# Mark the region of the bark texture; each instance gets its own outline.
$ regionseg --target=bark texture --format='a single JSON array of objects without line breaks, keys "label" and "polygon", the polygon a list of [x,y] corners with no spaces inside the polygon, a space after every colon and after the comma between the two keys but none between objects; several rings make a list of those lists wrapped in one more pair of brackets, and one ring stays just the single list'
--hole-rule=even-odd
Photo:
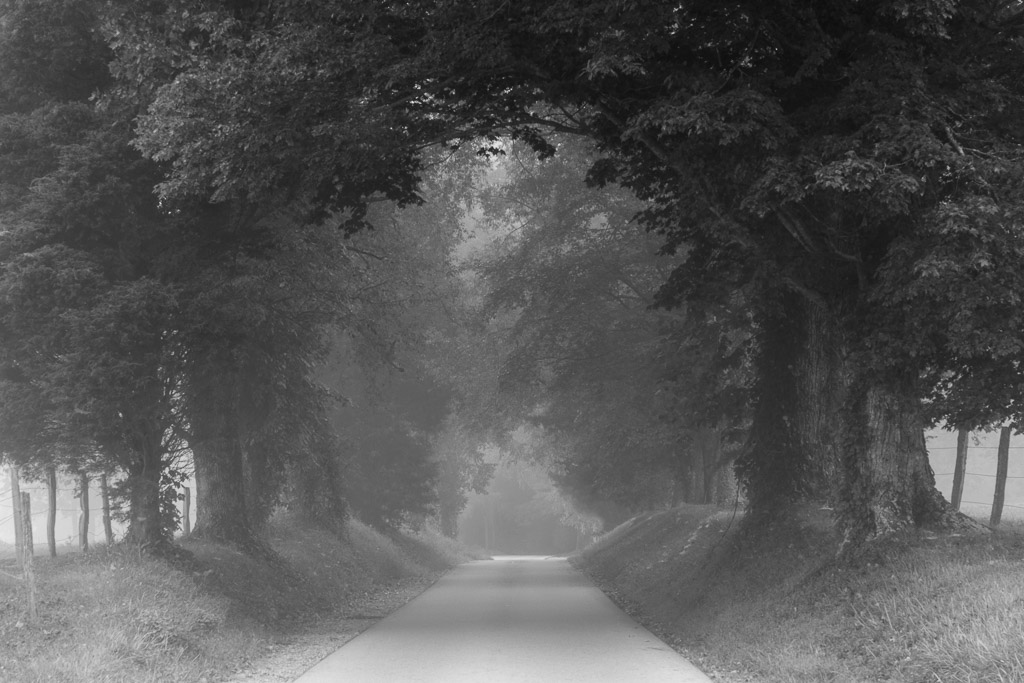
[{"label": "bark texture", "polygon": [[310,456],[291,464],[288,472],[290,492],[288,496],[289,504],[296,509],[304,518],[329,530],[338,533],[343,531],[348,512],[341,489],[341,464],[337,456],[331,453],[327,447],[309,454]]},{"label": "bark texture", "polygon": [[1000,429],[1000,438],[997,453],[997,468],[993,501],[989,523],[992,528],[996,527],[1000,524],[1004,503],[1008,468],[1011,428],[1005,426]]},{"label": "bark texture", "polygon": [[776,512],[804,495],[807,487],[807,470],[805,454],[800,450],[794,427],[798,404],[797,384],[794,369],[805,343],[802,337],[802,315],[799,298],[794,294],[786,294],[768,307],[761,327],[759,356],[756,363],[757,379],[751,428],[746,445],[736,464],[737,478],[746,495],[750,512],[756,517]]},{"label": "bark texture", "polygon": [[857,366],[851,351],[858,342],[824,301],[796,295],[786,297],[763,327],[762,356],[759,367],[760,388],[751,437],[738,470],[754,513],[783,510],[787,503],[808,499],[829,503],[836,511],[838,527],[844,534],[843,552],[852,552],[870,541],[905,528],[927,524],[949,524],[956,513],[937,490],[924,439],[924,419],[912,371],[901,377],[879,377]]},{"label": "bark texture", "polygon": [[249,545],[254,539],[247,508],[245,485],[245,467],[235,411],[234,388],[229,381],[225,381],[225,386],[211,387],[206,410],[197,411],[193,418],[193,436],[192,449],[197,480],[203,484],[197,487],[197,505],[200,511],[193,534],[215,540],[243,545]]},{"label": "bark texture", "polygon": [[129,526],[126,536],[126,541],[140,546],[145,549],[156,551],[163,549],[170,540],[170,525],[165,523],[161,502],[161,478],[163,471],[163,458],[162,431],[158,422],[136,430],[133,440],[133,452],[127,466],[127,484],[129,504]]},{"label": "bark texture", "polygon": [[857,547],[868,541],[913,526],[941,523],[951,515],[952,509],[935,487],[934,474],[929,462],[924,437],[924,421],[920,403],[905,382],[899,391],[877,384],[865,387],[852,407],[850,417],[854,420],[844,462],[839,513],[844,536],[844,549]]},{"label": "bark texture", "polygon": [[801,488],[809,498],[830,503],[835,502],[840,480],[840,465],[842,421],[840,417],[846,399],[847,369],[845,365],[846,350],[835,320],[823,303],[804,299],[796,303],[802,309],[793,318],[800,328],[795,338],[802,341],[796,354],[793,369],[793,379],[796,383],[793,419],[793,438],[805,470]]}]

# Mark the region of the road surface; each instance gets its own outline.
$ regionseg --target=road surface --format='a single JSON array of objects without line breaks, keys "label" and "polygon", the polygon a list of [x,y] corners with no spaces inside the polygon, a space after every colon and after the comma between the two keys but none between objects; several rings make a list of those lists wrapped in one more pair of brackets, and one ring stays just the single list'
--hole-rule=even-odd
[{"label": "road surface", "polygon": [[351,641],[296,679],[296,683],[504,683],[626,682],[631,683],[705,683],[711,680],[614,605],[599,589],[561,558],[504,557],[489,561],[474,562],[458,566],[420,596]]}]

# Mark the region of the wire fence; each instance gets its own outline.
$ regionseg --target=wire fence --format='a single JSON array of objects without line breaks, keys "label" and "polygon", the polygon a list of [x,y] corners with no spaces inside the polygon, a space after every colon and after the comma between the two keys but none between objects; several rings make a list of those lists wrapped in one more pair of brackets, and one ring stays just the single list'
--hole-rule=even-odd
[{"label": "wire fence", "polygon": [[[55,528],[55,541],[59,546],[77,548],[80,541],[80,516],[83,511],[80,505],[80,486],[78,481],[62,477],[58,482],[56,492],[57,498]],[[49,488],[37,481],[22,481],[18,484],[20,492],[29,494],[33,503],[30,515],[35,532],[36,546],[46,548],[46,542],[41,543],[39,530],[45,529],[49,514]],[[15,522],[14,499],[5,468],[0,468],[0,513],[0,548],[13,546],[15,542]],[[107,540],[103,516],[105,511],[98,479],[89,481],[88,513],[90,518],[87,534],[90,546],[95,542],[103,543]],[[126,524],[117,518],[124,509],[115,501],[110,501],[111,523],[114,539],[122,538],[127,529]],[[194,516],[195,504],[193,496],[191,507]],[[179,502],[179,512],[184,513]],[[41,535],[45,540],[45,531]]]},{"label": "wire fence", "polygon": [[[961,504],[968,504],[986,506],[992,506],[992,501],[986,502],[961,500]],[[1007,507],[1019,509],[1024,510],[1024,506],[1011,504],[1007,503],[1003,503],[1003,508]]]},{"label": "wire fence", "polygon": [[[972,444],[968,448],[970,453],[974,453],[980,451],[993,451],[998,448],[995,446],[981,446]],[[933,446],[929,445],[927,448],[928,451],[945,451],[950,450],[954,451],[958,448],[955,446]],[[1024,451],[1024,446],[1009,446],[1009,452],[1018,451]]]},{"label": "wire fence", "polygon": [[[971,472],[965,472],[964,476],[975,476],[997,478],[996,474],[979,473]],[[954,473],[950,472],[945,472],[943,473],[935,473],[935,477],[942,476],[954,476]],[[1006,476],[1006,480],[1015,480],[1024,479],[1024,476]]]}]

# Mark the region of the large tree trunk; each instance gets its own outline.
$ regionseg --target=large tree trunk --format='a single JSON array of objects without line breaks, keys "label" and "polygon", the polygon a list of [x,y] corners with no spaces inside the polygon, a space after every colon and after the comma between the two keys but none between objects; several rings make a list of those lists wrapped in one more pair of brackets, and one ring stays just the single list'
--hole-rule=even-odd
[{"label": "large tree trunk", "polygon": [[722,452],[721,435],[720,430],[709,428],[703,428],[695,431],[692,436],[692,451],[696,466],[694,474],[695,490],[695,496],[689,502],[708,504],[716,502],[716,494],[719,487],[719,479],[724,468],[721,461]]},{"label": "large tree trunk", "polygon": [[245,497],[242,453],[237,437],[226,436],[197,439],[192,448],[197,476],[204,484],[197,494],[197,507],[202,510],[192,534],[201,537],[244,545],[248,544],[254,539],[248,519]]},{"label": "large tree trunk", "polygon": [[257,534],[264,529],[280,497],[284,475],[280,468],[271,466],[272,460],[277,454],[269,452],[261,445],[255,444],[242,449],[246,510],[250,526]]},{"label": "large tree trunk", "polygon": [[930,524],[947,524],[957,516],[935,486],[934,474],[929,462],[924,437],[924,421],[920,401],[912,391],[913,383],[908,381],[883,386],[877,383],[863,383],[849,409],[849,438],[843,459],[840,498],[838,508],[840,527],[844,534],[844,550],[856,549],[866,542],[909,527]]},{"label": "large tree trunk", "polygon": [[797,305],[802,309],[793,319],[800,327],[797,339],[801,342],[793,366],[796,403],[792,418],[795,447],[800,453],[805,468],[801,488],[809,498],[830,503],[835,501],[840,479],[841,427],[843,422],[837,418],[845,405],[848,376],[844,361],[846,350],[838,331],[838,325],[823,301],[801,298]]},{"label": "large tree trunk", "polygon": [[193,455],[197,485],[197,522],[192,534],[249,548],[256,542],[249,519],[245,487],[245,471],[237,411],[237,383],[233,372],[218,373],[214,378],[207,367],[205,376],[191,383],[192,390],[190,422],[192,426],[193,438],[190,444]]},{"label": "large tree trunk", "polygon": [[925,445],[923,415],[911,373],[904,378],[871,378],[858,371],[846,350],[854,348],[854,340],[844,338],[838,319],[822,299],[797,294],[783,295],[761,327],[761,355],[758,366],[759,390],[750,440],[736,469],[754,513],[783,511],[789,502],[811,499],[832,502],[844,540],[843,551],[852,551],[871,540],[914,525],[949,523],[956,516],[936,488]]},{"label": "large tree trunk", "polygon": [[348,513],[341,487],[342,477],[342,468],[333,440],[321,434],[319,438],[314,440],[311,451],[306,458],[302,458],[290,464],[288,469],[289,487],[288,504],[290,508],[298,510],[303,517],[335,533],[343,533]]},{"label": "large tree trunk", "polygon": [[748,510],[754,518],[779,512],[792,503],[805,497],[809,491],[808,456],[801,446],[797,428],[801,406],[805,408],[811,403],[800,400],[796,369],[806,347],[804,302],[798,294],[786,292],[764,305],[765,314],[760,326],[759,352],[755,367],[757,375],[752,422],[746,445],[736,462],[735,468],[738,481],[747,498]]},{"label": "large tree trunk", "polygon": [[127,482],[129,509],[129,524],[125,541],[159,553],[169,541],[168,528],[163,519],[160,485],[163,471],[163,452],[159,432],[155,429],[150,434],[140,435],[135,444],[135,452],[127,467]]}]

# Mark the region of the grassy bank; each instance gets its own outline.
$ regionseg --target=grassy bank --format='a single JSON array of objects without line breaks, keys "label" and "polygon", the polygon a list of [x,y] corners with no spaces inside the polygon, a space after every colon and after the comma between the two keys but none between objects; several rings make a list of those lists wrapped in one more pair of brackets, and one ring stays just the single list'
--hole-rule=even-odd
[{"label": "grassy bank", "polygon": [[896,537],[854,565],[838,565],[834,559],[838,545],[826,511],[806,508],[786,522],[748,532],[730,511],[692,505],[632,519],[575,558],[575,562],[634,614],[718,680],[779,683],[821,681],[987,682],[1024,680],[1024,541],[1019,526],[996,533],[941,535],[922,532]]},{"label": "grassy bank", "polygon": [[27,619],[24,587],[12,562],[4,565],[0,577],[0,681],[222,681],[247,662],[256,661],[290,634],[313,622],[340,616],[363,621],[383,616],[380,612],[395,605],[381,597],[403,585],[409,595],[430,583],[443,570],[470,557],[461,547],[433,532],[386,537],[355,521],[349,523],[343,538],[280,517],[271,524],[267,540],[279,559],[261,561],[230,548],[193,539],[180,544],[193,555],[189,562],[170,563],[149,558],[121,547],[99,548],[87,553],[35,559],[39,598],[39,619]]}]

